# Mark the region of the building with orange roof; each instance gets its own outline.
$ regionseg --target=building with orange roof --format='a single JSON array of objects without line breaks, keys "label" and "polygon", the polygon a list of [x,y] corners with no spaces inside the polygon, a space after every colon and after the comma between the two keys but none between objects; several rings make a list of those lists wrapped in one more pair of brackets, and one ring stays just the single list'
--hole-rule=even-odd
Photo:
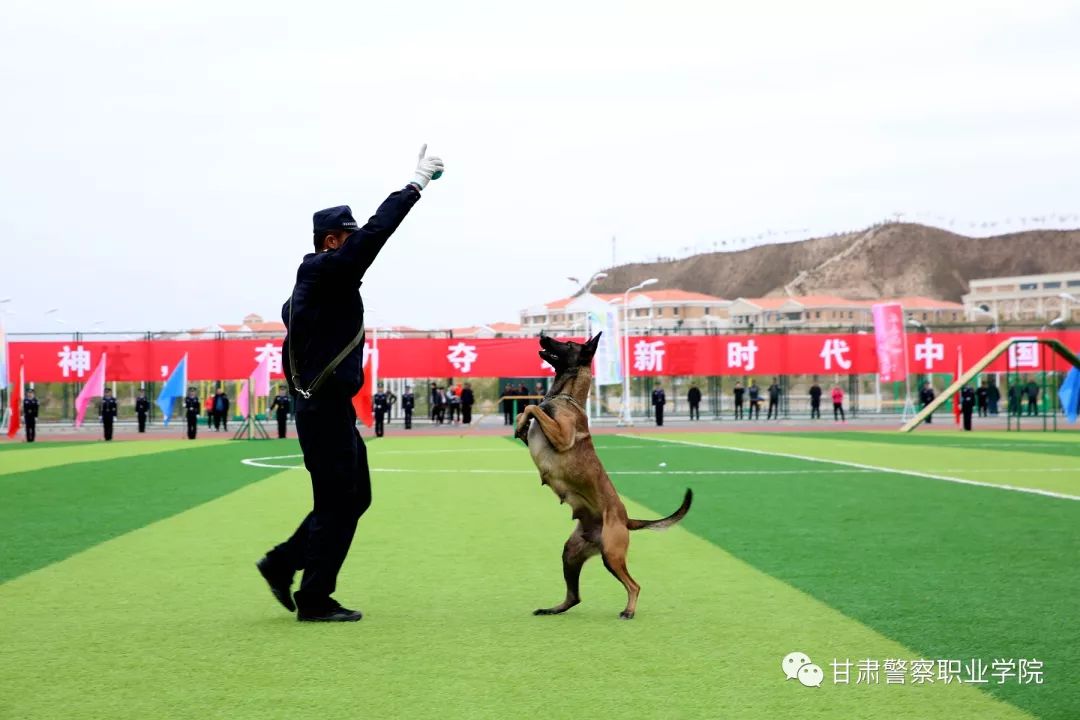
[{"label": "building with orange roof", "polygon": [[965,319],[962,304],[918,296],[873,300],[855,300],[829,295],[804,296],[753,298],[737,298],[731,305],[731,327],[738,330],[797,329],[806,329],[854,326],[865,327],[872,326],[872,306],[877,303],[899,302],[909,320],[928,326],[938,326],[962,323]]},{"label": "building with orange roof", "polygon": [[[730,301],[712,295],[676,289],[631,292],[627,304],[628,322],[631,332],[686,330],[727,327]],[[521,310],[521,326],[523,334],[535,335],[542,331],[552,334],[579,334],[584,332],[588,309],[598,303],[610,305],[622,311],[623,294],[591,293],[561,299]]]}]

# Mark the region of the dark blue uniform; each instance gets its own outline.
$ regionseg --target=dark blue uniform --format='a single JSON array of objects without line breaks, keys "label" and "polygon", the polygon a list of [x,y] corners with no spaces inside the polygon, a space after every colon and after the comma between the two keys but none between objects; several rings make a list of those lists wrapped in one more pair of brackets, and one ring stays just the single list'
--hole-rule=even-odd
[{"label": "dark blue uniform", "polygon": [[271,406],[271,410],[276,409],[276,417],[278,428],[278,438],[282,439],[286,438],[286,429],[288,414],[290,410],[291,402],[290,396],[280,392],[275,398]]},{"label": "dark blue uniform", "polygon": [[148,414],[150,409],[150,402],[144,397],[140,397],[136,399],[135,408],[138,424],[138,433],[145,433]]},{"label": "dark blue uniform", "polygon": [[201,412],[201,405],[197,397],[188,396],[184,398],[184,403],[187,426],[187,435],[188,439],[195,439],[197,432],[197,424],[199,416]]},{"label": "dark blue uniform", "polygon": [[407,391],[402,396],[402,407],[404,414],[404,429],[411,429],[412,423],[412,415],[415,404],[415,397],[412,391]]},{"label": "dark blue uniform", "polygon": [[472,407],[475,403],[474,393],[471,388],[467,387],[462,390],[460,401],[461,409],[461,419],[464,424],[471,424]]},{"label": "dark blue uniform", "polygon": [[111,441],[113,437],[113,430],[114,422],[118,414],[118,407],[116,397],[103,397],[99,411],[99,416],[102,421],[104,432],[104,440]]},{"label": "dark blue uniform", "polygon": [[976,394],[974,389],[969,386],[965,386],[960,392],[961,410],[963,421],[963,429],[966,431],[972,431],[972,417],[976,402]]},{"label": "dark blue uniform", "polygon": [[39,411],[39,402],[36,397],[28,397],[23,400],[23,414],[25,426],[25,434],[27,442],[34,442],[36,438],[36,421]]},{"label": "dark blue uniform", "polygon": [[661,388],[655,388],[652,393],[652,404],[655,409],[655,421],[657,426],[662,426],[664,421],[664,406],[666,403],[666,396],[664,390]]},{"label": "dark blue uniform", "polygon": [[373,395],[373,408],[375,427],[375,433],[378,438],[384,436],[384,422],[386,413],[389,411],[389,400],[386,393],[379,391]]},{"label": "dark blue uniform", "polygon": [[[267,553],[268,574],[289,579],[296,570],[304,569],[303,579],[294,597],[298,612],[318,613],[332,607],[337,575],[351,545],[357,522],[370,505],[371,491],[366,449],[356,427],[352,399],[363,385],[363,341],[352,350],[309,398],[296,393],[296,429],[306,465],[311,477],[314,499],[313,508],[290,538]],[[366,270],[421,195],[412,185],[390,195],[362,228],[353,232],[340,248],[306,255],[298,270],[292,298],[284,304],[282,316],[288,330],[283,349],[285,375],[295,395],[298,383],[305,391],[342,350],[350,344],[363,327],[364,308],[359,289]],[[290,356],[295,358],[298,368],[291,367]]]}]

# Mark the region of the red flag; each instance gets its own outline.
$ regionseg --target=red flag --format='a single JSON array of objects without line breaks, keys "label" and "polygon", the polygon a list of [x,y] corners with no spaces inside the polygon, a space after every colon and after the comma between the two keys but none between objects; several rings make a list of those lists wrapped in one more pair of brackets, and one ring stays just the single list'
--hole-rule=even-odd
[{"label": "red flag", "polygon": [[[373,413],[372,362],[366,357],[365,357],[364,370],[364,382],[363,386],[353,399],[352,403],[358,418],[365,426],[369,428],[373,426]],[[368,356],[366,352],[364,356]]]},{"label": "red flag", "polygon": [[9,439],[13,439],[16,435],[20,427],[22,406],[22,394],[24,366],[23,356],[20,356],[20,362],[18,378],[11,392],[11,408],[9,424],[7,435]]},{"label": "red flag", "polygon": [[[958,426],[961,422],[961,393],[959,390],[953,397],[953,410],[955,422]],[[957,346],[957,361],[956,380],[959,380],[963,373],[962,346]],[[960,390],[962,391],[962,386]]]}]

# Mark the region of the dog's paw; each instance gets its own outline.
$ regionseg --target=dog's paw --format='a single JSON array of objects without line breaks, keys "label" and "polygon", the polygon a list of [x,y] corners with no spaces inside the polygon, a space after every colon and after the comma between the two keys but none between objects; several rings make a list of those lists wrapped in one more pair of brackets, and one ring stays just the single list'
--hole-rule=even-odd
[{"label": "dog's paw", "polygon": [[558,613],[558,610],[553,608],[541,608],[533,611],[533,616],[540,616],[556,614]]},{"label": "dog's paw", "polygon": [[620,612],[619,618],[625,620],[629,620],[634,618],[634,612],[626,611]]}]

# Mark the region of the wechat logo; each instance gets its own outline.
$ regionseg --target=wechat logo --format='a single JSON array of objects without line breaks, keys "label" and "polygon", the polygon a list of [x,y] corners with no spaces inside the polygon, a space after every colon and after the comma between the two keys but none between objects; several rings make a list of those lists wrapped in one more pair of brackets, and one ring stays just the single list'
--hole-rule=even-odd
[{"label": "wechat logo", "polygon": [[812,663],[810,659],[805,653],[797,652],[791,652],[782,659],[782,670],[787,680],[796,679],[805,687],[820,687],[823,680],[823,673],[820,667]]}]

